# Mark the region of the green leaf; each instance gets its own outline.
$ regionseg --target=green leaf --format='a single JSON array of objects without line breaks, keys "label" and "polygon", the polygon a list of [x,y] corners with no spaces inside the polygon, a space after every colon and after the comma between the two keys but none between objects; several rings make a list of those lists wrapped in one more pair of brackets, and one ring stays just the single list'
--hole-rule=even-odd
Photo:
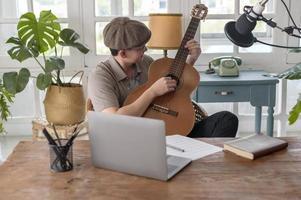
[{"label": "green leaf", "polygon": [[27,68],[23,68],[19,71],[19,75],[17,81],[17,92],[19,92],[23,91],[29,81],[30,73],[28,69]]},{"label": "green leaf", "polygon": [[57,43],[59,36],[60,29],[60,25],[57,21],[56,23],[57,17],[49,11],[41,11],[39,20],[37,21],[36,17],[35,17],[34,13],[30,12],[26,13],[21,16],[17,27],[18,31],[18,35],[20,39],[24,45],[34,45],[37,50],[41,53],[45,52],[50,49],[54,47]]},{"label": "green leaf", "polygon": [[42,73],[38,75],[36,85],[39,88],[37,89],[44,90],[51,85],[52,81],[52,77],[51,74],[48,73],[44,74],[42,74]]},{"label": "green leaf", "polygon": [[63,29],[60,33],[60,37],[62,41],[59,41],[59,44],[62,46],[68,46],[76,48],[81,52],[85,54],[89,52],[89,48],[82,44],[78,42],[76,42],[80,37],[74,30],[67,28],[65,29]]},{"label": "green leaf", "polygon": [[76,48],[81,52],[85,54],[87,54],[89,52],[89,48],[85,45],[82,44],[78,42],[75,43],[71,46]]},{"label": "green leaf", "polygon": [[0,134],[5,133],[4,124],[3,126],[3,121],[7,121],[7,119],[10,115],[9,106],[8,104],[13,102],[13,99],[14,95],[13,95],[6,90],[2,84],[0,84],[0,108],[1,116],[0,125]]},{"label": "green leaf", "polygon": [[296,122],[301,112],[301,102],[299,99],[298,102],[296,104],[292,109],[289,114],[289,123],[290,125]]},{"label": "green leaf", "polygon": [[64,60],[58,57],[53,56],[46,60],[45,67],[46,73],[50,73],[55,70],[63,70],[65,68],[65,64]]},{"label": "green leaf", "polygon": [[15,94],[20,92],[24,90],[24,89],[28,83],[30,75],[30,73],[28,69],[27,68],[23,68],[18,72],[20,73],[14,72],[8,72],[3,74],[3,83],[6,90],[12,94]]},{"label": "green leaf", "polygon": [[297,64],[291,68],[288,69],[281,73],[277,75],[280,78],[288,79],[292,80],[301,79],[301,63],[299,63]]},{"label": "green leaf", "polygon": [[35,48],[30,45],[28,46],[30,47],[25,46],[20,40],[20,39],[15,37],[11,37],[5,42],[8,43],[16,45],[14,46],[9,50],[7,51],[11,58],[14,59],[19,60],[17,61],[22,62],[27,59],[32,57],[36,57],[40,54],[39,53]]},{"label": "green leaf", "polygon": [[18,73],[16,72],[7,72],[3,74],[3,78],[4,86],[10,93],[15,94],[16,94],[16,90],[17,80]]}]

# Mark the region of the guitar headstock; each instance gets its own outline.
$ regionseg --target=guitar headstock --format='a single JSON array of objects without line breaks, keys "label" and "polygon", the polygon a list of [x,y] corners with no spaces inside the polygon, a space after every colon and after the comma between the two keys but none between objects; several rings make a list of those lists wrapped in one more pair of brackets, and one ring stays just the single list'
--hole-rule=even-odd
[{"label": "guitar headstock", "polygon": [[206,7],[204,4],[198,4],[194,6],[191,12],[191,17],[194,17],[199,19],[202,20],[206,18],[208,11],[207,5]]}]

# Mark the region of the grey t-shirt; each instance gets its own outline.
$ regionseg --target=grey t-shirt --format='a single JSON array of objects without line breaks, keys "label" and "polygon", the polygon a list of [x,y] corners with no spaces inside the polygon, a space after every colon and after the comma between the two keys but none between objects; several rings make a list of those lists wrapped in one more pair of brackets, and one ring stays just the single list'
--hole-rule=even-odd
[{"label": "grey t-shirt", "polygon": [[146,82],[148,77],[148,69],[153,60],[150,56],[144,55],[144,56],[140,63],[136,63],[136,68],[135,73],[132,79],[129,79],[124,71],[117,61],[112,56],[107,60],[98,64],[95,69],[93,69],[88,78],[88,97],[92,101],[93,107],[95,111],[101,111],[107,108],[112,107],[121,107],[129,93],[135,88],[140,85]]}]

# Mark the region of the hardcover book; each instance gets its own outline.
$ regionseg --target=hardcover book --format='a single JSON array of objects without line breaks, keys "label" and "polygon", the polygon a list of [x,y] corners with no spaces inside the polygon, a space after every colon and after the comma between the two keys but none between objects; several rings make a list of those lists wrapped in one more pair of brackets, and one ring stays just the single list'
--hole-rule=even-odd
[{"label": "hardcover book", "polygon": [[245,158],[247,158],[253,160],[256,158],[263,156],[282,149],[286,148],[289,144],[287,142],[277,138],[275,138],[261,134],[255,134],[250,136],[227,142],[224,143],[224,149],[225,151],[229,151]]}]

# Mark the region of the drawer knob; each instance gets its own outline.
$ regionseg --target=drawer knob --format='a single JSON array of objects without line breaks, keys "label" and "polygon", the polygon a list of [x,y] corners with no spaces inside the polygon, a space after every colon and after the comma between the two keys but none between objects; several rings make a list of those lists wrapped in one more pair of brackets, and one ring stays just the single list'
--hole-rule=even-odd
[{"label": "drawer knob", "polygon": [[233,91],[215,91],[215,94],[218,95],[225,96],[233,94]]}]

